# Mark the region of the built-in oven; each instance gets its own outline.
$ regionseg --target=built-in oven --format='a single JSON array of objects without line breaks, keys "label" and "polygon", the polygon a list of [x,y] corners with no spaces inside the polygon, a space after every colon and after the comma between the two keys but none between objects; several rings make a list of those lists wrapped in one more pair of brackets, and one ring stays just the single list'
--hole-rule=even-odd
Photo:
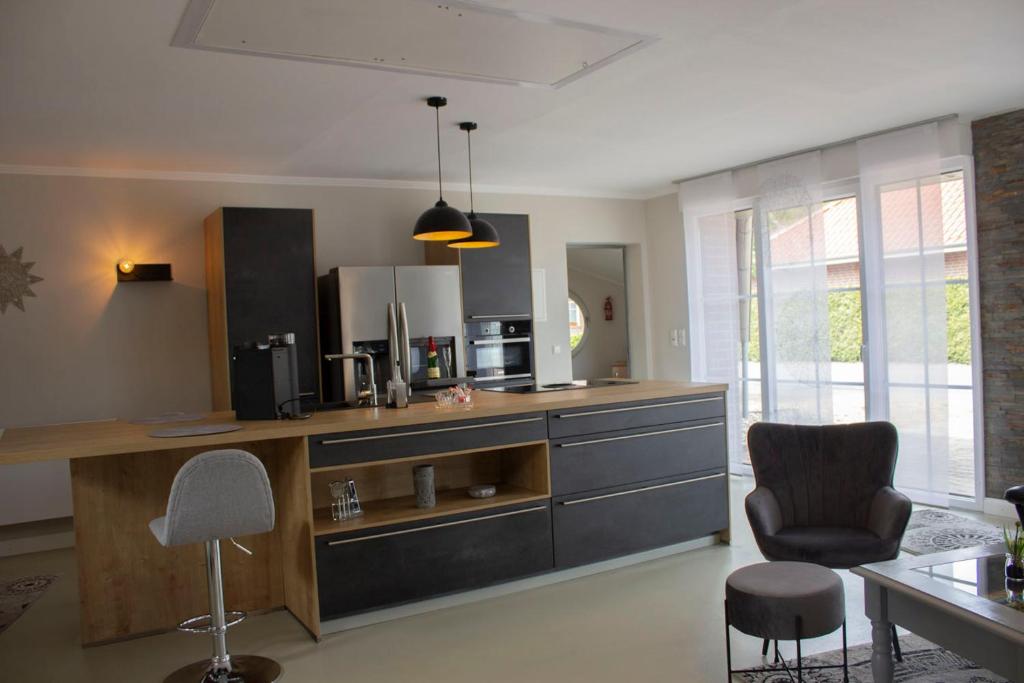
[{"label": "built-in oven", "polygon": [[530,320],[516,320],[514,321],[493,321],[468,323],[465,327],[467,351],[466,356],[466,374],[480,383],[491,382],[530,382],[533,378],[533,358],[532,325]]}]

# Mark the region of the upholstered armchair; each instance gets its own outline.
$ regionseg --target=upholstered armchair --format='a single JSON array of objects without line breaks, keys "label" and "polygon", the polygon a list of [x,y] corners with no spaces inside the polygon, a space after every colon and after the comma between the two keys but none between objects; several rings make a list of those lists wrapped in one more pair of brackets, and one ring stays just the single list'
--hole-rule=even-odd
[{"label": "upholstered armchair", "polygon": [[895,427],[886,421],[843,425],[813,426],[756,423],[748,431],[748,446],[757,488],[745,499],[746,512],[759,548],[767,559],[811,562],[833,568],[844,568],[896,558],[911,512],[911,501],[892,487],[899,439]]}]

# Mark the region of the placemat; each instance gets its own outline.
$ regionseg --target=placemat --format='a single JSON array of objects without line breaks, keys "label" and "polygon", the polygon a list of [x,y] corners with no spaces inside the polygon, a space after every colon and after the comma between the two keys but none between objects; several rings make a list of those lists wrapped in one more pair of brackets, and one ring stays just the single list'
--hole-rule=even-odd
[{"label": "placemat", "polygon": [[207,435],[230,432],[236,431],[242,429],[241,425],[225,423],[211,424],[180,426],[156,430],[149,433],[149,436],[157,438],[172,438],[203,435]]}]

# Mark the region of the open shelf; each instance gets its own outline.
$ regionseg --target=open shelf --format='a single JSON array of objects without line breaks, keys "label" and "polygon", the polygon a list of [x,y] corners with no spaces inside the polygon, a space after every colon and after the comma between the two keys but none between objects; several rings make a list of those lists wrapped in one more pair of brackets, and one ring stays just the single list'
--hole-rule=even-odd
[{"label": "open shelf", "polygon": [[444,516],[545,499],[550,496],[527,488],[506,484],[498,484],[495,496],[489,498],[477,499],[470,497],[465,488],[439,491],[436,496],[436,506],[428,509],[416,508],[415,496],[405,496],[362,503],[364,514],[354,519],[342,521],[331,520],[330,508],[317,508],[314,513],[314,535],[320,535],[359,530]]},{"label": "open shelf", "polygon": [[[539,442],[478,451],[441,454],[409,461],[385,461],[365,463],[311,473],[314,535],[348,532],[500,507],[550,498],[550,478],[547,442]],[[329,485],[333,479],[354,479],[364,514],[354,519],[337,522],[331,519]],[[431,509],[416,508],[413,484],[413,465],[431,463],[435,470],[436,505]],[[496,496],[479,500],[468,496],[467,488],[476,484],[492,484],[496,486]]]}]

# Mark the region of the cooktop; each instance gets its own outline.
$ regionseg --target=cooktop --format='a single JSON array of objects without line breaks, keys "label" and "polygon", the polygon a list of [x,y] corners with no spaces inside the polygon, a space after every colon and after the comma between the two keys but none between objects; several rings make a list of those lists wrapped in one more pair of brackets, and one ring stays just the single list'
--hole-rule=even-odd
[{"label": "cooktop", "polygon": [[619,385],[637,384],[638,382],[630,380],[581,380],[563,383],[540,384],[508,385],[489,387],[476,387],[481,390],[508,393],[532,393],[590,388]]}]

